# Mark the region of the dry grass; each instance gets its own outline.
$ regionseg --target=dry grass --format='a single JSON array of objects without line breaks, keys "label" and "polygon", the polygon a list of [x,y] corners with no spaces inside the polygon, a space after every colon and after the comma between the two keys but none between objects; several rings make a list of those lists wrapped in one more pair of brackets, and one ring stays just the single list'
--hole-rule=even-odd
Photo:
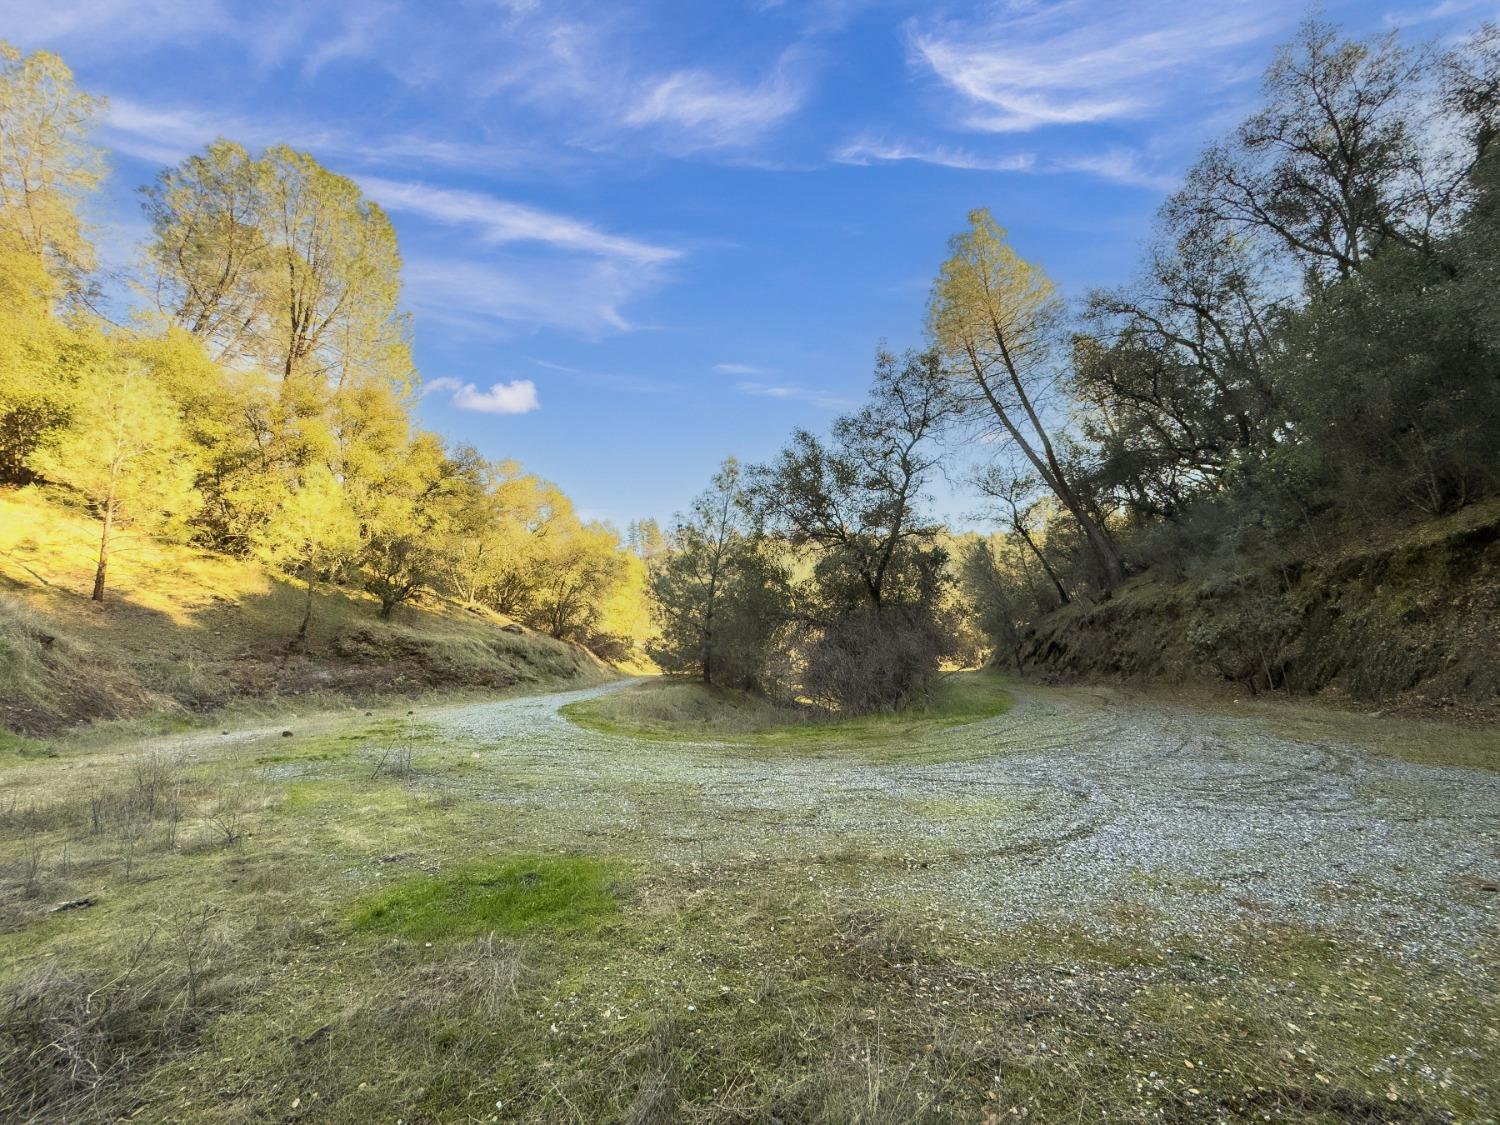
[{"label": "dry grass", "polygon": [[844,719],[818,708],[776,702],[765,697],[675,678],[652,680],[632,688],[566,706],[562,713],[579,725],[604,733],[662,741],[723,741],[751,747],[814,749],[918,742],[924,733],[1002,715],[1012,703],[1000,675],[989,671],[948,673],[938,681],[928,702],[896,713]]},{"label": "dry grass", "polygon": [[582,648],[530,632],[506,632],[507,618],[465,610],[437,600],[399,609],[393,622],[379,621],[376,601],[359,591],[331,590],[318,594],[309,646],[295,651],[289,647],[302,613],[303,591],[251,562],[156,540],[124,540],[113,560],[106,604],[89,601],[96,533],[92,520],[34,488],[0,491],[0,590],[10,591],[0,606],[0,728],[31,734],[51,734],[79,722],[163,713],[202,713],[251,700],[308,697],[357,699],[451,688],[492,688],[603,680],[613,673]]}]

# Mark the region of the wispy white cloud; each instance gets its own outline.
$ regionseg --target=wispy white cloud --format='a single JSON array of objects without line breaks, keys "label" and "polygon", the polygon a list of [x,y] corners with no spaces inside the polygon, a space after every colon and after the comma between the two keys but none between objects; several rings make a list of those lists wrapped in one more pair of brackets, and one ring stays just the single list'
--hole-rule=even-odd
[{"label": "wispy white cloud", "polygon": [[667,392],[676,389],[675,384],[661,379],[621,373],[586,370],[545,360],[532,358],[531,362],[535,365],[579,383],[639,394],[654,394]]},{"label": "wispy white cloud", "polygon": [[1303,8],[1302,0],[1261,0],[1257,3],[1213,4],[1195,0],[1164,0],[1147,9],[1132,0],[1063,0],[1057,4],[1007,4],[998,16],[970,22],[946,21],[909,29],[912,57],[961,97],[963,125],[989,132],[1022,132],[1044,126],[1104,122],[1146,116],[1177,96],[1188,96],[1220,68],[1237,64],[1226,56],[1283,29]]},{"label": "wispy white cloud", "polygon": [[474,171],[519,171],[558,166],[565,159],[559,152],[542,150],[533,145],[502,145],[476,138],[444,137],[412,132],[376,133],[333,127],[313,121],[284,117],[252,117],[202,107],[153,105],[130,98],[111,95],[103,125],[103,140],[121,153],[157,163],[175,163],[220,136],[257,148],[283,143],[312,152],[322,158],[356,165],[388,168],[437,167]]},{"label": "wispy white cloud", "polygon": [[756,381],[743,381],[736,384],[736,390],[742,393],[760,397],[805,402],[820,408],[833,410],[848,409],[854,405],[852,400],[814,388],[784,384],[772,384]]},{"label": "wispy white cloud", "polygon": [[1142,153],[1121,148],[1048,156],[1025,152],[986,156],[967,149],[941,145],[906,144],[856,138],[833,153],[835,162],[854,165],[897,162],[919,162],[960,170],[1000,173],[1038,174],[1085,174],[1121,185],[1157,191],[1170,190],[1179,181],[1170,170],[1154,168]]},{"label": "wispy white cloud", "polygon": [[626,311],[629,305],[657,287],[659,275],[628,262],[571,255],[531,256],[493,255],[485,259],[424,257],[409,261],[404,270],[406,293],[420,317],[467,331],[511,336],[549,328],[594,337],[636,328]]},{"label": "wispy white cloud", "polygon": [[7,37],[22,39],[29,45],[67,46],[70,56],[91,57],[97,53],[114,52],[124,43],[143,50],[164,42],[188,42],[232,30],[235,22],[218,0],[73,0],[69,2],[38,3],[34,0],[0,0],[0,26],[5,27]]},{"label": "wispy white cloud", "polygon": [[743,147],[760,140],[766,133],[800,108],[808,91],[806,81],[798,71],[796,54],[788,51],[770,74],[754,85],[744,85],[704,69],[678,70],[658,79],[648,80],[641,95],[624,116],[624,124],[636,127],[668,127],[676,134],[670,141],[676,147],[706,148]]},{"label": "wispy white cloud", "polygon": [[[423,314],[452,322],[456,318],[502,325],[507,332],[552,328],[594,335],[635,329],[626,307],[666,282],[672,264],[684,256],[681,250],[605,231],[584,220],[483,193],[363,176],[359,183],[373,198],[399,215],[408,214],[441,225],[475,232],[459,257],[416,260],[405,271],[411,298]],[[481,247],[492,251],[480,258]]]},{"label": "wispy white cloud", "polygon": [[956,169],[995,172],[1023,172],[1035,170],[1036,155],[1029,152],[1003,154],[991,157],[982,156],[965,149],[942,145],[908,145],[867,138],[849,141],[833,154],[833,159],[842,164],[863,165],[880,162],[918,162]]},{"label": "wispy white cloud", "polygon": [[492,245],[533,242],[579,253],[616,258],[645,265],[660,265],[681,257],[681,251],[605,232],[582,220],[477,192],[367,176],[360,178],[361,186],[387,209],[413,214],[447,225],[465,225],[477,228],[483,241]]},{"label": "wispy white cloud", "polygon": [[562,6],[537,4],[515,14],[506,26],[506,41],[484,81],[475,88],[479,97],[503,97],[554,116],[570,142],[593,151],[653,150],[675,155],[743,150],[759,144],[806,103],[813,71],[811,55],[796,44],[782,48],[770,63],[748,63],[739,53],[716,57],[706,50],[692,66],[663,66],[652,61],[660,31],[641,26],[641,9],[618,5],[592,11],[586,19]]},{"label": "wispy white cloud", "polygon": [[443,391],[451,392],[451,403],[460,410],[501,415],[515,415],[528,413],[540,408],[536,387],[533,381],[524,379],[493,383],[487,390],[481,390],[474,384],[447,377],[428,380],[424,387],[424,394]]},{"label": "wispy white cloud", "polygon": [[1129,149],[1112,148],[1103,151],[1078,153],[1051,159],[1044,164],[1044,170],[1065,173],[1078,173],[1090,175],[1116,184],[1161,192],[1171,191],[1179,185],[1181,177],[1171,171],[1150,167],[1142,154]]},{"label": "wispy white cloud", "polygon": [[741,363],[726,362],[713,365],[712,370],[717,373],[735,375],[756,375],[762,373],[762,369],[752,365]]},{"label": "wispy white cloud", "polygon": [[1500,17],[1495,0],[1440,0],[1440,2],[1423,7],[1393,10],[1385,13],[1383,22],[1392,27],[1410,27],[1466,15],[1476,11],[1486,11],[1493,17]]}]

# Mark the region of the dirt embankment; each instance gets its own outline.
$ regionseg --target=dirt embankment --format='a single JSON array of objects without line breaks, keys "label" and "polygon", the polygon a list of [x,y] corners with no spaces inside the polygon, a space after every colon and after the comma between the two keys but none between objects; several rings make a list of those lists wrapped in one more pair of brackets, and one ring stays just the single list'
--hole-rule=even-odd
[{"label": "dirt embankment", "polygon": [[1101,678],[1179,683],[1213,680],[1234,682],[1254,691],[1274,689],[1422,709],[1433,708],[1485,718],[1500,717],[1500,504],[1487,504],[1384,538],[1309,557],[1213,577],[1167,582],[1145,573],[1101,603],[1064,607],[1034,625],[1021,656],[1027,671],[1052,679]]}]

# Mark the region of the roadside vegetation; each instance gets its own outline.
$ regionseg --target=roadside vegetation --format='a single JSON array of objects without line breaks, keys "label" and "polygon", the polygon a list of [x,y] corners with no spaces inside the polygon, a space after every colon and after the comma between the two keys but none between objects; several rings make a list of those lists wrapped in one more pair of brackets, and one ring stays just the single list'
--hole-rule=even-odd
[{"label": "roadside vegetation", "polygon": [[928,699],[891,713],[846,716],[804,703],[784,703],[758,694],[669,677],[566,706],[561,712],[575,723],[600,732],[659,741],[723,741],[745,746],[815,749],[819,747],[838,748],[900,742],[908,752],[926,734],[947,727],[1002,715],[1012,703],[1001,677],[991,672],[965,672],[945,674],[932,685]]},{"label": "roadside vegetation", "polygon": [[[348,632],[349,611],[421,633],[441,604],[451,622],[467,611],[471,624],[447,630],[479,637],[475,622],[517,623],[561,641],[585,644],[605,659],[635,661],[651,628],[644,600],[645,564],[613,528],[580,517],[563,491],[509,461],[494,462],[419,427],[413,414],[421,380],[412,359],[410,318],[400,305],[401,259],[388,216],[352,182],[282,144],[257,153],[224,139],[163,172],[140,193],[149,230],[122,316],[108,305],[85,214],[104,181],[104,154],[92,139],[106,102],[78,88],[64,60],[43,50],[29,55],[0,45],[0,424],[0,565],[32,614],[59,614],[59,636],[79,620],[137,622],[146,603],[181,626],[181,639],[156,636],[163,649],[190,648],[196,605],[209,596],[225,602],[212,627],[221,634],[236,605],[277,603],[271,616],[250,608],[235,630],[260,661],[274,644],[295,656]],[[161,580],[180,561],[186,570],[230,579],[203,590]],[[20,650],[32,643],[7,620],[1,644]],[[401,635],[381,624],[365,630],[373,648]],[[115,713],[78,706],[76,718]]]}]

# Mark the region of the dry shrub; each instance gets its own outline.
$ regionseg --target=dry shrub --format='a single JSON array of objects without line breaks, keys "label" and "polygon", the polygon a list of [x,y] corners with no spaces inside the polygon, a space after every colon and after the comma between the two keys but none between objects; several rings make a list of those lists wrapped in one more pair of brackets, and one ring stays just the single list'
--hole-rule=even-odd
[{"label": "dry shrub", "polygon": [[108,971],[76,971],[51,960],[9,982],[0,993],[0,1121],[109,1119],[113,1102],[133,1069],[155,1065],[164,1051],[191,1043],[207,1012],[222,998],[233,948],[225,939],[212,908],[202,908],[163,922],[135,943],[124,963]]},{"label": "dry shrub", "polygon": [[807,647],[803,683],[805,695],[826,707],[848,715],[887,710],[900,710],[924,698],[952,642],[929,606],[913,605],[850,613],[824,629]]}]

